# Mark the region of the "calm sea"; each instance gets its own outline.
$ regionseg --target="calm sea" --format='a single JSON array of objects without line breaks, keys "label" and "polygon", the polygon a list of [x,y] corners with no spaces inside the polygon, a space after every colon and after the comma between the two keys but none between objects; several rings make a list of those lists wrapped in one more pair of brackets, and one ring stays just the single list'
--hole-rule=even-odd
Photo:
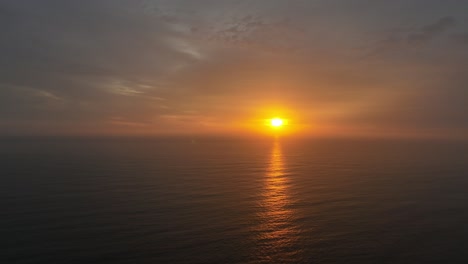
[{"label": "calm sea", "polygon": [[184,138],[136,139],[27,139],[14,138],[0,140],[0,263],[287,263],[468,263],[468,145],[460,142],[445,142],[381,140],[323,140],[265,139],[261,140]]}]

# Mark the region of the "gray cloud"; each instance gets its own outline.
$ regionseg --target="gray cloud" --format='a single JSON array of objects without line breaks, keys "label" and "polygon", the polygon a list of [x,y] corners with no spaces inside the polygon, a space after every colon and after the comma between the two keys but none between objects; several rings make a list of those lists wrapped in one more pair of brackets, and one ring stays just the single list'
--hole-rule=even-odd
[{"label": "gray cloud", "polygon": [[443,17],[432,23],[416,29],[408,28],[401,28],[385,31],[386,36],[382,39],[378,41],[372,51],[367,55],[372,56],[379,55],[390,52],[406,50],[413,48],[418,48],[429,43],[433,40],[441,36],[446,32],[456,26],[457,20],[453,17],[446,16],[448,17]]},{"label": "gray cloud", "polygon": [[[274,103],[296,110],[304,121],[330,123],[406,127],[418,129],[443,128],[455,131],[466,129],[467,111],[463,98],[468,79],[457,70],[468,66],[463,61],[465,52],[450,43],[434,43],[450,30],[466,30],[466,25],[447,14],[456,13],[458,5],[449,1],[439,13],[435,8],[432,14],[413,12],[387,17],[387,10],[398,10],[404,8],[406,1],[356,1],[352,5],[347,1],[244,1],[88,1],[17,1],[9,0],[0,2],[0,31],[5,41],[0,42],[0,132],[34,130],[46,133],[74,131],[106,131],[118,128],[124,131],[173,132],[222,126],[222,121],[246,118],[258,109]],[[367,44],[383,38],[375,31],[386,31],[384,39],[372,48]],[[436,1],[425,1],[431,6],[445,5]],[[390,33],[386,30],[392,27],[404,28]],[[464,35],[460,33],[456,39],[463,43]],[[420,0],[410,4],[421,5]]]},{"label": "gray cloud", "polygon": [[448,30],[452,28],[456,25],[456,19],[452,17],[444,17],[433,23],[425,26],[415,32],[408,35],[407,39],[410,44],[419,44],[427,42],[440,35]]}]

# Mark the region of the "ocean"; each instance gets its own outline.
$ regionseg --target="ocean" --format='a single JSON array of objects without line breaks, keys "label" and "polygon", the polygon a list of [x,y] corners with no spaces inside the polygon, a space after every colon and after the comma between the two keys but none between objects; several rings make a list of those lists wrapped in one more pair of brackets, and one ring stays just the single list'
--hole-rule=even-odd
[{"label": "ocean", "polygon": [[468,263],[468,145],[464,142],[417,140],[380,140],[266,138],[260,139],[170,137],[166,138],[6,138],[0,140],[0,247],[0,263],[310,263]]}]

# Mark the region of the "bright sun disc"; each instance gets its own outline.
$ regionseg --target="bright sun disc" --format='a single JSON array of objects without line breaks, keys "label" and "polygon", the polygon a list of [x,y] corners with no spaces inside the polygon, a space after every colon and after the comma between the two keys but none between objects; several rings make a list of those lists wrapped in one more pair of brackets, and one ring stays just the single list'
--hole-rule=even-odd
[{"label": "bright sun disc", "polygon": [[284,121],[282,119],[278,118],[274,118],[270,120],[270,122],[271,126],[276,127],[281,127],[284,123]]}]

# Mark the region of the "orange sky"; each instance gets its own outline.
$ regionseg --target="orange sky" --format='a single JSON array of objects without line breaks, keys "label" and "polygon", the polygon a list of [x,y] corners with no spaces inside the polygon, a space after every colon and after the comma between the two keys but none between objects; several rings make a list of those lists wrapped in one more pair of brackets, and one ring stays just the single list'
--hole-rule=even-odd
[{"label": "orange sky", "polygon": [[348,1],[259,1],[242,3],[233,1],[175,1],[112,2],[98,3],[87,1],[79,4],[50,2],[9,2],[3,8],[15,16],[1,17],[7,42],[0,45],[4,59],[0,63],[0,134],[13,135],[32,134],[85,135],[238,134],[268,134],[270,129],[263,120],[277,116],[289,119],[283,133],[311,136],[418,137],[464,138],[468,133],[466,94],[466,73],[468,24],[462,18],[468,4],[452,1],[379,1],[374,3],[358,0],[351,6]]}]

